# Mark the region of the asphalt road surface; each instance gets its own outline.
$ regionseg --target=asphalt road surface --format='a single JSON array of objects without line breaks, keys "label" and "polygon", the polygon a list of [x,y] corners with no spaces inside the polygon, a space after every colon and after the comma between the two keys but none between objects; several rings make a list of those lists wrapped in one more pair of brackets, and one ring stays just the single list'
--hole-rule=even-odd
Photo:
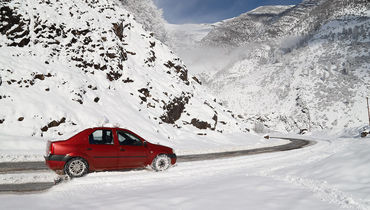
[{"label": "asphalt road surface", "polygon": [[[291,150],[298,149],[315,144],[316,142],[307,140],[290,138],[278,138],[281,139],[290,140],[290,143],[283,145],[261,148],[245,150],[225,152],[190,155],[178,156],[177,161],[178,163],[185,162],[195,161],[212,160],[216,159],[252,155],[266,153],[278,152]],[[8,162],[4,163],[0,163],[0,174],[13,173],[22,173],[32,171],[32,172],[39,171],[44,171],[49,170],[46,166],[44,162]],[[38,192],[48,190],[56,184],[53,182],[41,182],[39,183],[34,183],[12,184],[0,184],[0,193],[17,193]]]}]

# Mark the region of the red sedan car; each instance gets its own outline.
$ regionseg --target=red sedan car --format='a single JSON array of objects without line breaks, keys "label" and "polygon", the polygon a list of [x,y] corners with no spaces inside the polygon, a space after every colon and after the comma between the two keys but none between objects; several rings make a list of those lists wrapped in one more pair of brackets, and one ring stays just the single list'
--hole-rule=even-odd
[{"label": "red sedan car", "polygon": [[138,168],[142,168],[150,165],[156,171],[160,171],[168,169],[171,165],[175,164],[177,157],[172,148],[150,143],[136,134],[126,129],[116,128],[98,127],[100,128],[89,128],[64,141],[56,141],[54,142],[48,141],[47,148],[47,154],[45,158],[46,163],[49,168],[55,171],[64,173],[72,177],[80,177],[91,171],[116,170]]}]

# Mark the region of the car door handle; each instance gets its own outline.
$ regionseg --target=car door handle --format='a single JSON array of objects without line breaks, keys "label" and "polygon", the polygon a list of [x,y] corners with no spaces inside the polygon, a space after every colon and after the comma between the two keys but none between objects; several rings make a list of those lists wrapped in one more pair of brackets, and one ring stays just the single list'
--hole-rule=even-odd
[{"label": "car door handle", "polygon": [[120,151],[125,151],[125,149],[121,148]]},{"label": "car door handle", "polygon": [[91,148],[87,148],[88,151],[91,151],[93,149]]}]

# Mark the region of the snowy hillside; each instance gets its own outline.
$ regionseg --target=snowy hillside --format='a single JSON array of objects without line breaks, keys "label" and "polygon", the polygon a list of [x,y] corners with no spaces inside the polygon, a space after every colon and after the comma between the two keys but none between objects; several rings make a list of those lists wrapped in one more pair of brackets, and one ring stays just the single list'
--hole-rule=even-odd
[{"label": "snowy hillside", "polygon": [[[276,130],[294,132],[303,132],[307,130],[338,129],[345,127],[355,127],[367,123],[366,101],[365,97],[370,94],[370,33],[370,4],[365,1],[357,0],[335,1],[319,1],[307,0],[296,6],[274,7],[261,7],[235,18],[225,21],[213,29],[202,41],[202,48],[195,51],[194,56],[190,56],[191,62],[187,61],[190,70],[196,72],[201,81],[226,105],[237,112],[242,114],[246,122],[257,131]],[[198,51],[203,52],[205,59],[199,58]]]},{"label": "snowy hillside", "polygon": [[1,77],[0,90],[0,135],[19,136],[19,140],[27,136],[50,138],[66,138],[69,134],[91,126],[99,126],[109,124],[131,129],[147,138],[151,138],[157,141],[170,141],[178,139],[193,139],[206,135],[216,137],[229,132],[242,132],[246,129],[233,113],[220,105],[198,82],[196,78],[189,75],[187,69],[181,60],[170,49],[155,38],[151,32],[147,32],[123,6],[120,1],[111,0],[97,1],[93,0],[85,1],[32,0],[26,1],[1,1],[0,40],[0,73]]}]

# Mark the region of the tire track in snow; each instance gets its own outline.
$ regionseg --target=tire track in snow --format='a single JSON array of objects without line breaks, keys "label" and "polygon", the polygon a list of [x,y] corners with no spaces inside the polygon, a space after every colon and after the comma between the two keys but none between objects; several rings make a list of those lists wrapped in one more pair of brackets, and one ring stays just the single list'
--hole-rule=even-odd
[{"label": "tire track in snow", "polygon": [[284,176],[268,175],[264,175],[264,177],[268,177],[277,180],[287,182],[296,186],[299,186],[309,190],[315,194],[319,198],[322,200],[332,204],[335,204],[342,208],[347,208],[363,210],[368,209],[364,204],[359,201],[355,201],[353,197],[347,193],[343,192],[328,184],[327,182],[299,177],[300,176],[294,176],[288,175]]},{"label": "tire track in snow", "polygon": [[30,193],[46,191],[47,190],[54,186],[54,183],[52,182],[39,182],[35,183],[31,183],[15,184],[5,184],[1,185],[1,189],[0,194],[7,193]]}]

